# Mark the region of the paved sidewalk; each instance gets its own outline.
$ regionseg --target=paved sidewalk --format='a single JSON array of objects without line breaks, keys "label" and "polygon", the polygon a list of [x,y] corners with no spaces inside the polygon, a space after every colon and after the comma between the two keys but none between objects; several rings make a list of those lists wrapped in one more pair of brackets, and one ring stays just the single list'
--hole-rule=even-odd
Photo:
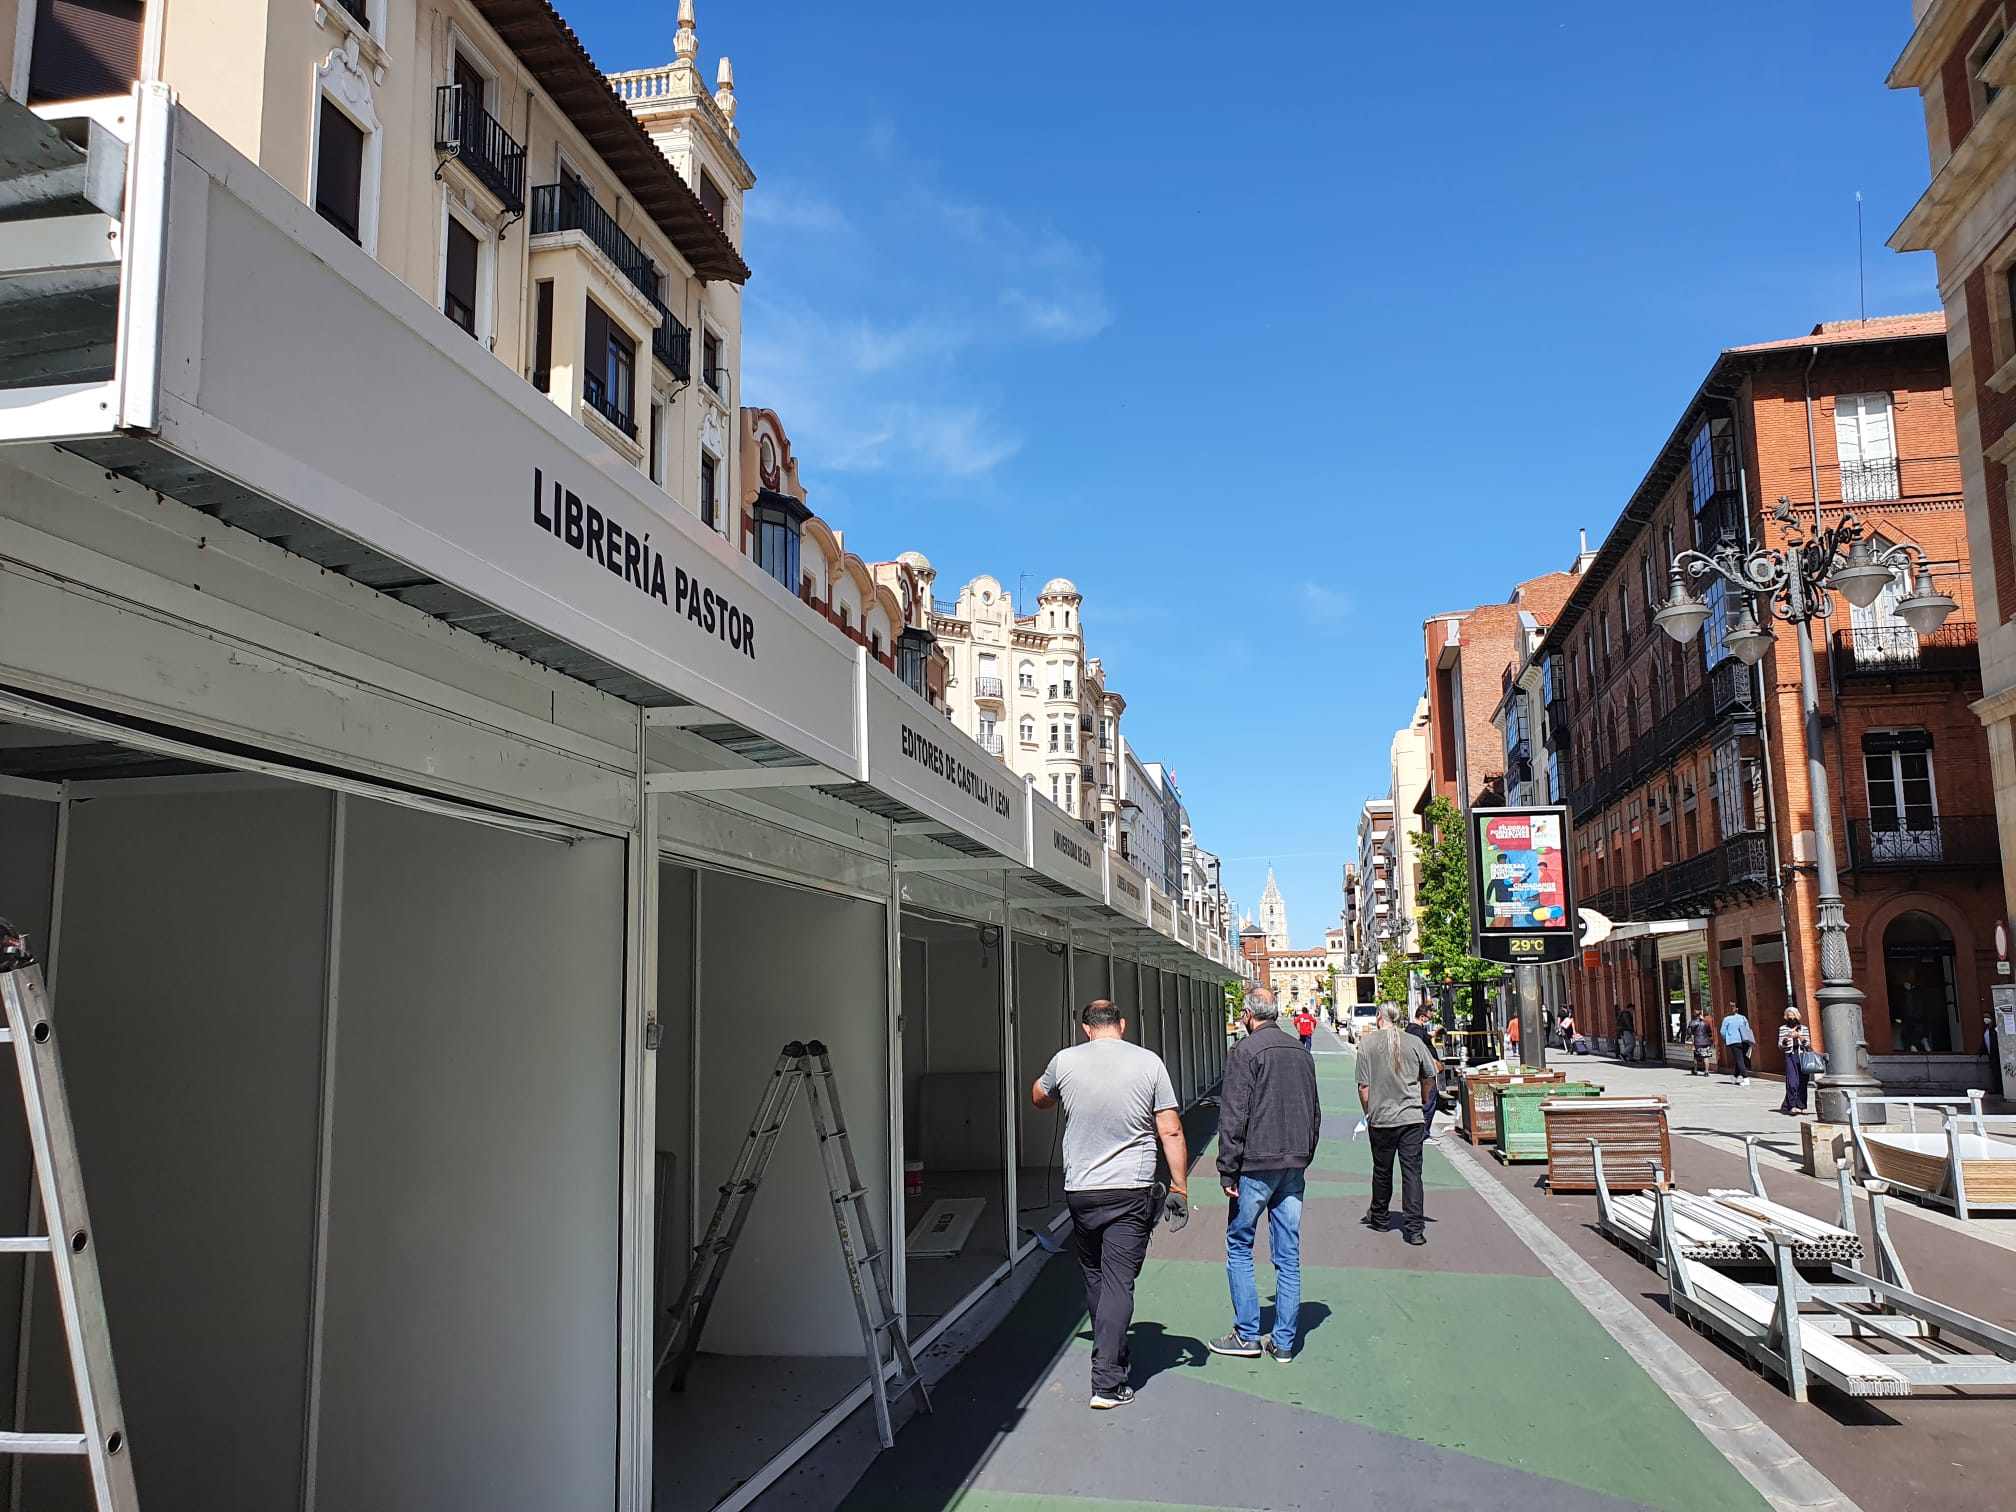
[{"label": "paved sidewalk", "polygon": [[[1553,1512],[1753,1512],[1766,1502],[1437,1149],[1427,1153],[1429,1246],[1409,1249],[1397,1231],[1376,1236],[1357,1224],[1369,1194],[1369,1147],[1349,1137],[1357,1111],[1352,1057],[1327,1031],[1318,1040],[1326,1128],[1304,1207],[1303,1350],[1292,1366],[1211,1356],[1203,1343],[1231,1325],[1223,1259],[1223,1218],[1209,1142],[1195,1152],[1196,1214],[1183,1234],[1158,1232],[1140,1282],[1132,1348],[1137,1403],[1113,1412],[1087,1410],[1089,1351],[1075,1260],[1052,1258],[1000,1326],[935,1388],[936,1413],[912,1419],[839,1504],[851,1512],[1018,1512],[1028,1509],[1267,1509],[1278,1512],[1357,1505],[1454,1512],[1481,1506]],[[806,1506],[802,1476],[790,1505]]]}]

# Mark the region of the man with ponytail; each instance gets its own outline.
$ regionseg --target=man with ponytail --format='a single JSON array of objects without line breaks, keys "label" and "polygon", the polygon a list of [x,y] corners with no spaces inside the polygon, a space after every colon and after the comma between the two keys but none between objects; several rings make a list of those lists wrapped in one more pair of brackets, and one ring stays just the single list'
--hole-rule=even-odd
[{"label": "man with ponytail", "polygon": [[1387,1229],[1393,1188],[1393,1167],[1396,1154],[1401,1167],[1405,1241],[1411,1245],[1425,1244],[1422,1164],[1425,1133],[1423,1107],[1433,1092],[1436,1069],[1435,1059],[1419,1039],[1405,1032],[1405,1017],[1399,1004],[1380,1004],[1377,1028],[1362,1039],[1357,1048],[1357,1083],[1373,1157],[1371,1204],[1363,1221],[1376,1232]]}]

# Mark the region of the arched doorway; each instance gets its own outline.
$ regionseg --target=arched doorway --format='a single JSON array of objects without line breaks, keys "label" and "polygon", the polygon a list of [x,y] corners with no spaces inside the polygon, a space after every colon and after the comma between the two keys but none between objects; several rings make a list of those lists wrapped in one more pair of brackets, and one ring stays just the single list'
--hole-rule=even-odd
[{"label": "arched doorway", "polygon": [[1899,915],[1885,930],[1883,941],[1893,1053],[1951,1053],[1960,1048],[1953,938],[1948,928],[1930,914],[1914,911]]}]

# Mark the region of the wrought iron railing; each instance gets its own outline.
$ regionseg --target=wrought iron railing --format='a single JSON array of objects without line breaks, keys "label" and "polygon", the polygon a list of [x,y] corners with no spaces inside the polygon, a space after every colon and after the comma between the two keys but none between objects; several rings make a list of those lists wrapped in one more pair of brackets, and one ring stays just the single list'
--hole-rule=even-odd
[{"label": "wrought iron railing", "polygon": [[1732,891],[1755,888],[1769,891],[1772,882],[1768,838],[1763,832],[1737,834],[1724,841],[1720,847],[1723,886]]},{"label": "wrought iron railing", "polygon": [[1709,691],[1712,720],[1720,720],[1735,712],[1754,710],[1754,672],[1739,660],[1732,658],[1720,663],[1710,671],[1706,686]]},{"label": "wrought iron railing", "polygon": [[1652,738],[1654,748],[1662,758],[1683,747],[1706,732],[1711,725],[1711,701],[1709,685],[1703,685],[1685,696],[1656,722]]},{"label": "wrought iron railing", "polygon": [[1841,462],[1840,467],[1841,497],[1844,503],[1853,504],[1896,500],[1900,498],[1900,478],[1898,461],[1894,457],[1852,462]]},{"label": "wrought iron railing", "polygon": [[1997,823],[1993,816],[1912,816],[1904,813],[1879,820],[1857,819],[1849,820],[1849,865],[1854,868],[1999,865],[2000,853]]},{"label": "wrought iron railing", "polygon": [[633,416],[616,404],[608,392],[605,380],[599,375],[587,372],[584,376],[583,393],[584,402],[633,441],[637,438],[637,425]]},{"label": "wrought iron railing", "polygon": [[1004,738],[999,732],[990,731],[979,735],[979,743],[984,751],[998,757],[1004,753]]},{"label": "wrought iron railing", "polygon": [[651,345],[654,358],[665,366],[673,376],[683,382],[691,379],[691,334],[689,328],[660,301],[654,296],[652,302],[660,315],[660,324],[653,330]]},{"label": "wrought iron railing", "polygon": [[1978,627],[1974,621],[1950,621],[1937,630],[1921,636],[1903,624],[1845,627],[1833,632],[1832,649],[1838,676],[1847,677],[1922,672],[1947,673],[1979,670]]},{"label": "wrought iron railing", "polygon": [[975,679],[975,695],[979,698],[1001,701],[1004,695],[1004,686],[1000,677],[980,676]]},{"label": "wrought iron railing", "polygon": [[479,99],[460,85],[437,86],[436,149],[459,161],[515,215],[525,209],[526,151],[483,107]]},{"label": "wrought iron railing", "polygon": [[532,193],[531,228],[534,235],[579,230],[600,249],[635,286],[656,301],[659,277],[654,261],[617,226],[613,218],[585,190],[572,181],[534,187]]}]

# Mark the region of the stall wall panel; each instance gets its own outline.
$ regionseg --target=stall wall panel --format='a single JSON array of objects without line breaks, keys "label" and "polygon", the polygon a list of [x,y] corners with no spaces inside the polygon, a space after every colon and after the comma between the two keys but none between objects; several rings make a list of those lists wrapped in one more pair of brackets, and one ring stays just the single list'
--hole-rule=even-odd
[{"label": "stall wall panel", "polygon": [[1110,974],[1110,998],[1121,1011],[1126,1024],[1126,1038],[1137,1044],[1144,1043],[1144,1033],[1139,1006],[1138,980],[1133,963],[1122,960],[1112,962]]},{"label": "stall wall panel", "polygon": [[1088,951],[1074,949],[1073,962],[1075,997],[1074,1010],[1088,1002],[1100,999],[1112,1000],[1112,974],[1109,960],[1106,956]]},{"label": "stall wall panel", "polygon": [[656,1289],[663,1307],[675,1299],[689,1269],[696,1220],[691,1199],[691,1159],[693,983],[692,919],[696,874],[688,868],[663,863],[659,869],[657,1010],[661,1033],[655,1057],[656,1079],[655,1151],[661,1156],[654,1170],[654,1188],[662,1184],[665,1197],[656,1214]]},{"label": "stall wall panel", "polygon": [[1139,1011],[1141,1040],[1145,1047],[1166,1057],[1160,1003],[1159,973],[1156,968],[1143,965],[1139,970],[1138,994],[1140,999]]},{"label": "stall wall panel", "polygon": [[1017,1073],[1015,1080],[1022,1093],[1017,1099],[1019,1163],[1029,1167],[1047,1159],[1055,1144],[1061,1111],[1035,1109],[1026,1091],[1059,1050],[1084,1039],[1064,1001],[1065,979],[1063,958],[1052,954],[1041,941],[1016,941],[1015,982]]},{"label": "stall wall panel", "polygon": [[[294,1507],[298,1500],[306,1406],[320,1072],[325,994],[331,797],[304,789],[97,798],[72,804],[65,868],[58,1024],[140,1498],[148,1507]],[[39,1290],[30,1390],[31,1424],[57,1405],[74,1428],[67,1366],[50,1290]],[[90,1506],[55,1489],[75,1482],[45,1464],[31,1467],[25,1505],[46,1512]]]},{"label": "stall wall panel", "polygon": [[[885,912],[881,906],[712,872],[703,874],[700,1106],[703,1192],[725,1181],[781,1046],[790,1039],[822,1039],[831,1053],[858,1168],[870,1190],[878,1245],[888,1237],[889,1091]],[[863,1348],[808,1111],[801,1097],[782,1136],[708,1323],[701,1347],[710,1353],[768,1356],[859,1356]]]},{"label": "stall wall panel", "polygon": [[901,938],[901,969],[902,1139],[905,1152],[919,1148],[919,1133],[916,1122],[920,1103],[920,1084],[929,1067],[929,977],[931,949],[928,941],[906,935]]},{"label": "stall wall panel", "polygon": [[1000,949],[983,946],[978,926],[929,925],[927,976],[924,983],[924,1060],[905,1064],[918,1075],[906,1079],[906,1155],[925,1162],[927,1170],[1001,1170],[1005,1123],[1001,1090]]},{"label": "stall wall panel", "polygon": [[518,1512],[611,1506],[616,1466],[616,1341],[625,896],[623,847],[612,839],[563,844],[354,799],[347,815],[318,1506],[325,1512],[431,1512],[447,1506]]},{"label": "stall wall panel", "polygon": [[[0,916],[25,933],[34,952],[46,960],[49,952],[58,808],[57,803],[0,796]],[[26,1212],[31,1170],[23,1130],[18,1079],[10,1069],[0,1070],[0,1225],[12,1231]],[[12,1359],[20,1316],[17,1262],[0,1263],[0,1364]],[[15,1376],[11,1369],[0,1369],[0,1422],[12,1422]]]}]

